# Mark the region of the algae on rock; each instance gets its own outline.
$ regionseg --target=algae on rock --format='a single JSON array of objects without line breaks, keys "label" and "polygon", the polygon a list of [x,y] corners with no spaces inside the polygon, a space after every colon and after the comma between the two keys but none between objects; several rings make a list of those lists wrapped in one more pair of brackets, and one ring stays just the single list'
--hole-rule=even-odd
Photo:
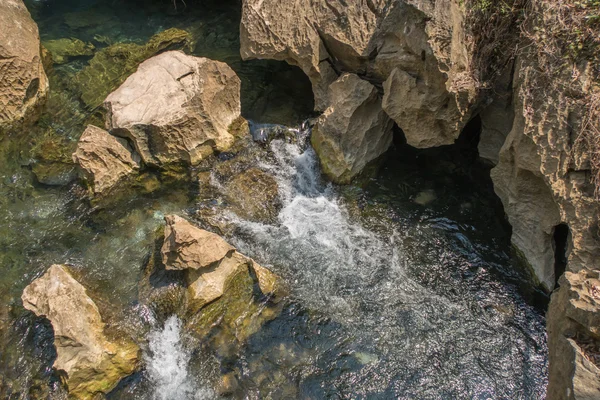
[{"label": "algae on rock", "polygon": [[145,60],[163,51],[183,48],[187,45],[189,38],[188,32],[175,28],[171,28],[155,35],[144,45],[132,43],[117,43],[98,51],[90,61],[88,66],[75,75],[72,82],[72,86],[80,95],[81,99],[87,107],[92,109],[100,106],[108,94],[122,84],[129,75],[133,73],[139,64]]},{"label": "algae on rock", "polygon": [[106,326],[95,303],[88,295],[85,288],[73,277],[66,266],[53,264],[45,274],[31,283],[23,292],[22,299],[24,307],[32,311],[37,315],[46,317],[53,324],[57,357],[53,367],[65,373],[70,395],[79,399],[92,399],[113,389],[121,379],[133,373],[137,368],[140,354],[138,346],[127,338],[110,339],[105,331]]},{"label": "algae on rock", "polygon": [[[238,252],[220,237],[195,226],[188,221],[178,216],[166,216],[167,225],[165,229],[165,235],[157,239],[156,248],[146,268],[143,280],[140,284],[140,299],[162,316],[177,314],[185,323],[186,329],[200,340],[208,340],[220,356],[229,356],[267,321],[276,317],[280,311],[283,304],[281,300],[287,293],[287,287],[280,277]],[[184,264],[178,262],[174,264],[173,251],[177,252],[188,254],[184,257],[175,257]],[[200,260],[200,262],[193,261],[186,267],[185,260]],[[174,236],[173,232],[181,232]],[[157,250],[162,245],[162,251]],[[194,238],[201,239],[201,243]]]},{"label": "algae on rock", "polygon": [[52,61],[56,64],[62,64],[68,62],[70,57],[89,56],[93,55],[95,48],[91,43],[86,43],[76,38],[62,38],[60,39],[45,41],[42,44],[50,53],[52,57]]}]

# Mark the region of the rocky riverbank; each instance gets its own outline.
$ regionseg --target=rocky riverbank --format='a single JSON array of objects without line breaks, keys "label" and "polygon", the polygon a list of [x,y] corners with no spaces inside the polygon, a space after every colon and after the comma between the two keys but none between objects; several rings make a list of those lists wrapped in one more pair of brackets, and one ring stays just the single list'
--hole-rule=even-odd
[{"label": "rocky riverbank", "polygon": [[[493,165],[490,176],[512,229],[512,242],[546,292],[554,291],[548,313],[549,372],[548,399],[584,399],[600,395],[598,293],[600,247],[595,153],[585,133],[596,128],[590,99],[597,95],[598,82],[593,59],[583,53],[574,58],[558,54],[565,61],[551,78],[543,74],[549,64],[531,33],[550,28],[552,7],[540,0],[522,11],[517,1],[497,16],[476,1],[440,0],[379,1],[370,3],[305,0],[289,4],[271,0],[243,0],[241,5],[240,52],[243,59],[274,59],[300,67],[312,85],[315,113],[311,141],[325,176],[337,184],[348,184],[378,162],[395,140],[420,149],[452,145],[460,136],[477,142],[480,156]],[[228,212],[255,223],[273,223],[282,205],[277,180],[257,166],[256,144],[252,143],[249,122],[243,117],[244,83],[227,63],[184,53],[198,43],[197,31],[171,28],[153,35],[146,44],[103,43],[109,39],[95,38],[101,49],[77,39],[53,40],[41,46],[37,27],[21,1],[9,0],[0,6],[9,33],[0,37],[0,74],[5,85],[0,84],[0,131],[16,136],[36,121],[48,96],[47,71],[79,57],[88,57],[87,63],[64,86],[78,95],[77,117],[84,129],[67,139],[55,140],[51,130],[35,145],[38,156],[31,169],[40,183],[61,186],[72,183],[74,196],[98,209],[116,207],[140,194],[149,195],[167,191],[176,184],[197,187],[199,207],[191,215],[212,231],[229,236],[236,228],[224,217]],[[279,300],[288,292],[282,280],[214,234],[180,217],[170,214],[139,282],[140,302],[164,318],[174,314],[180,317],[186,332],[211,341],[219,357],[226,359],[281,310]],[[51,322],[58,357],[53,367],[65,373],[70,394],[84,399],[113,390],[121,378],[137,370],[139,355],[133,338],[121,347],[106,334],[104,318],[85,288],[64,265],[54,265],[23,292],[23,306]],[[498,68],[491,76],[479,67],[487,39],[479,37],[473,16],[478,11],[522,27],[523,33],[497,38],[500,47],[522,49],[488,61]],[[263,130],[254,138],[267,143],[276,136],[288,141],[296,139],[274,129],[271,134]],[[87,315],[84,325],[72,327],[68,317],[73,313]],[[82,350],[73,357],[67,343],[81,343]],[[433,201],[435,194],[422,193],[421,206]],[[47,109],[57,106],[51,97]],[[100,371],[92,380],[89,371]]]}]

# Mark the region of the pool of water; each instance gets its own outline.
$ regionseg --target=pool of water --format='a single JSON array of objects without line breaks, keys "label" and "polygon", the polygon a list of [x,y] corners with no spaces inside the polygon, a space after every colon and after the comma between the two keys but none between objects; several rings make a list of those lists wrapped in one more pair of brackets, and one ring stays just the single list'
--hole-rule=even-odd
[{"label": "pool of water", "polygon": [[[145,369],[124,381],[108,398],[115,399],[147,399],[214,398],[220,376],[231,372],[239,383],[233,397],[269,398],[544,399],[547,363],[543,313],[548,299],[533,286],[530,274],[510,248],[509,231],[487,173],[470,144],[429,151],[415,151],[398,142],[375,177],[364,177],[357,186],[335,187],[322,181],[316,157],[310,146],[275,141],[261,150],[258,167],[276,176],[283,205],[276,222],[268,226],[227,215],[236,229],[228,239],[241,250],[280,274],[293,289],[281,315],[264,326],[235,357],[220,359],[185,334],[176,318],[156,322],[137,303],[137,287],[145,257],[152,251],[155,232],[166,213],[193,214],[197,204],[197,188],[186,183],[132,198],[107,209],[95,209],[80,198],[77,185],[42,185],[34,174],[38,144],[59,141],[67,147],[76,142],[86,123],[99,120],[102,110],[86,107],[67,83],[73,74],[85,67],[92,56],[84,56],[56,66],[50,75],[51,97],[41,121],[30,130],[0,140],[3,163],[0,167],[0,310],[0,396],[7,398],[64,398],[52,366],[55,356],[51,325],[21,308],[21,290],[53,263],[69,263],[90,289],[101,294],[139,334],[143,343]],[[296,125],[312,113],[310,86],[298,70],[273,61],[242,62],[239,56],[239,4],[235,1],[176,2],[177,10],[170,1],[27,1],[44,41],[74,36],[100,49],[118,42],[144,43],[155,33],[175,26],[195,33],[195,46],[187,51],[227,62],[242,79],[242,107],[244,116],[257,122]]]}]

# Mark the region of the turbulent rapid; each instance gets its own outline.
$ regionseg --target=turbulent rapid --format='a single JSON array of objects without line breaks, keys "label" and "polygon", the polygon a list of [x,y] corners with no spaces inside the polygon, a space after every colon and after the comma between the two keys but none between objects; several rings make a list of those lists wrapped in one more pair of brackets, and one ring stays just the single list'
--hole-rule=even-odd
[{"label": "turbulent rapid", "polygon": [[[314,151],[309,147],[277,140],[271,143],[272,159],[260,166],[277,177],[283,205],[276,224],[268,225],[234,219],[240,231],[234,241],[237,246],[258,259],[269,264],[289,282],[297,299],[303,306],[328,316],[341,329],[335,343],[345,343],[336,351],[353,355],[361,367],[330,374],[337,387],[352,387],[351,392],[369,396],[394,396],[405,398],[542,398],[545,375],[545,342],[543,321],[530,306],[525,305],[511,287],[496,281],[489,271],[495,266],[478,252],[485,249],[469,240],[458,223],[442,218],[426,218],[416,225],[401,224],[380,215],[359,221],[352,218],[343,198],[331,185],[322,182]],[[467,283],[443,277],[450,269],[468,274]],[[443,282],[436,287],[427,287],[420,282],[431,282],[432,278],[442,278]],[[333,357],[326,353],[318,357]]]}]

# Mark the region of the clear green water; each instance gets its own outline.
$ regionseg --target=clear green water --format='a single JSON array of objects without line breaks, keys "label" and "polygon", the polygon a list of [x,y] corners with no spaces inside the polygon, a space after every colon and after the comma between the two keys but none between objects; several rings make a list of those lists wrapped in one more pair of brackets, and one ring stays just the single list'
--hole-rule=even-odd
[{"label": "clear green water", "polygon": [[[232,241],[251,256],[280,273],[295,289],[281,316],[264,327],[235,358],[218,359],[207,349],[180,338],[190,356],[189,377],[196,388],[214,388],[221,373],[233,371],[241,385],[233,397],[264,398],[524,398],[544,398],[546,379],[546,355],[543,310],[546,298],[532,287],[529,275],[510,250],[509,233],[484,167],[476,161],[470,146],[422,152],[399,145],[389,156],[378,177],[362,187],[331,188],[319,181],[309,192],[294,188],[295,173],[279,178],[282,185],[290,184],[288,211],[275,226],[259,226],[240,221]],[[151,194],[136,196],[111,208],[96,210],[78,196],[77,185],[52,186],[39,183],[33,172],[43,143],[59,143],[67,150],[76,142],[86,123],[100,119],[102,111],[85,108],[69,84],[72,75],[86,66],[90,57],[77,57],[50,73],[51,95],[44,114],[36,126],[0,140],[0,262],[3,272],[0,278],[0,396],[8,399],[61,397],[57,377],[51,368],[54,356],[51,326],[22,308],[20,297],[23,288],[53,263],[69,263],[92,290],[101,294],[143,341],[148,329],[137,309],[137,285],[144,260],[152,250],[154,235],[165,213],[191,214],[197,206],[197,188],[190,184],[171,185]],[[73,36],[100,48],[119,42],[145,43],[152,35],[174,26],[192,32],[197,42],[191,53],[227,62],[241,76],[243,116],[258,122],[294,125],[311,115],[310,85],[299,71],[277,62],[258,61],[242,62],[239,56],[238,26],[240,5],[235,1],[188,2],[186,10],[179,1],[177,13],[169,1],[28,1],[43,41]],[[155,389],[143,371],[126,380],[109,399],[153,398]],[[314,241],[320,221],[345,231],[351,243]],[[266,160],[289,151],[263,149]],[[316,230],[306,238],[301,231],[311,226]],[[314,221],[300,219],[312,211]]]}]

